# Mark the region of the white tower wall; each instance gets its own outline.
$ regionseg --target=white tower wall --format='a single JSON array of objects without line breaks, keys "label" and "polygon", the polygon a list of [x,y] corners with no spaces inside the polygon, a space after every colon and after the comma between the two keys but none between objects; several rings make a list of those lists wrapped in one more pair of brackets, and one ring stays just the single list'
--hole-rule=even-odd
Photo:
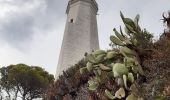
[{"label": "white tower wall", "polygon": [[99,49],[98,35],[97,22],[96,16],[97,14],[98,9],[97,4],[95,1],[96,0],[70,0],[68,5],[66,13],[67,13],[67,20],[64,35],[61,49],[60,53],[59,60],[57,68],[56,77],[60,74],[62,74],[62,72],[78,62],[79,61],[84,57],[85,52],[90,52],[93,50]]}]

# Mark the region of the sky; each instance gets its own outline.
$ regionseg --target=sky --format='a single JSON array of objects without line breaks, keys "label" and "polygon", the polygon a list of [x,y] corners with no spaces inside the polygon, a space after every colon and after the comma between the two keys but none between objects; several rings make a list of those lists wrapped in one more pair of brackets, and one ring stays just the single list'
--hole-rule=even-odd
[{"label": "sky", "polygon": [[[11,64],[15,64],[22,63],[29,65],[33,65],[42,67],[50,73],[55,75],[56,70],[63,36],[66,20],[67,15],[65,13],[68,0],[0,0],[0,67],[7,66]],[[98,20],[98,24],[99,38],[100,48],[106,50],[110,48],[109,45],[110,41],[109,36],[113,34],[112,29],[115,28],[119,28],[120,25],[123,25],[118,12],[122,11],[126,17],[134,18],[136,14],[140,14],[140,24],[142,28],[145,28],[155,36],[155,39],[158,39],[159,35],[163,32],[164,27],[162,21],[159,19],[162,19],[162,13],[170,10],[170,0],[96,0],[99,7],[99,11],[97,16]]]}]

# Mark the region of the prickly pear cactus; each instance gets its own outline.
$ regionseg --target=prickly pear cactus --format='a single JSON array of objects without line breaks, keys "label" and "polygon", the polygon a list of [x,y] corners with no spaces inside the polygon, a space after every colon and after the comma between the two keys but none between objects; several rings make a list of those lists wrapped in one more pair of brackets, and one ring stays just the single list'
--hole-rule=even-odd
[{"label": "prickly pear cactus", "polygon": [[[90,54],[89,54],[84,58],[88,61],[87,62],[86,66],[80,69],[81,74],[82,73],[86,73],[87,71],[92,72],[95,74],[88,82],[89,86],[89,90],[93,91],[97,89],[103,84],[108,80],[106,79],[114,80],[120,88],[114,94],[113,91],[105,90],[105,94],[108,98],[112,100],[117,99],[121,99],[132,100],[136,100],[139,98],[142,100],[140,96],[133,94],[133,89],[131,89],[131,86],[136,87],[135,84],[136,79],[141,75],[145,75],[143,70],[140,64],[140,60],[137,49],[142,46],[141,40],[142,41],[141,35],[142,36],[144,31],[142,30],[138,24],[139,20],[139,15],[136,16],[134,20],[124,17],[124,16],[120,11],[120,15],[125,26],[125,33],[127,34],[124,34],[121,27],[120,28],[120,32],[119,32],[114,28],[113,30],[115,34],[115,35],[110,36],[110,39],[113,45],[117,46],[118,47],[110,51],[98,50],[95,51]],[[117,80],[123,80],[121,81],[115,81]]]}]

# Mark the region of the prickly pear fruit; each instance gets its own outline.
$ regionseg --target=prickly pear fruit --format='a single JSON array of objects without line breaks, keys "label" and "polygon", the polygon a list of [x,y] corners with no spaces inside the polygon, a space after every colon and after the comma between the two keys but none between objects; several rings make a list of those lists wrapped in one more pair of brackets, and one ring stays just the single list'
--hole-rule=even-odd
[{"label": "prickly pear fruit", "polygon": [[115,97],[119,99],[121,99],[125,97],[125,92],[124,88],[120,88],[115,94]]},{"label": "prickly pear fruit", "polygon": [[132,73],[128,73],[128,82],[129,80],[132,84],[133,83],[135,79],[134,78],[133,74]]},{"label": "prickly pear fruit", "polygon": [[128,89],[127,84],[127,76],[125,75],[123,75],[123,79],[124,83],[126,89]]}]

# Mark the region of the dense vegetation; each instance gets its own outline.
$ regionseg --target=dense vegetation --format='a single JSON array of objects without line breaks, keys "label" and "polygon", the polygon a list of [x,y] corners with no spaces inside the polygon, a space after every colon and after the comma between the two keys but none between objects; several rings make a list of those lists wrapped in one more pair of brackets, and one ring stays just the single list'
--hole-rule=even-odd
[{"label": "dense vegetation", "polygon": [[0,83],[1,96],[0,100],[17,100],[20,98],[23,100],[32,100],[36,98],[43,98],[45,95],[46,90],[49,84],[53,82],[54,80],[54,79],[53,75],[51,75],[43,69],[41,67],[35,66],[30,66],[23,64],[19,64],[15,65],[12,65],[5,67],[0,68],[0,76],[1,74]]},{"label": "dense vegetation", "polygon": [[[145,29],[141,29],[139,25],[139,15],[136,16],[134,20],[127,18],[121,13],[120,15],[125,26],[124,32],[120,26],[120,32],[113,28],[115,34],[110,37],[112,49],[107,51],[101,50],[96,50],[90,54],[86,54],[85,58],[83,58],[80,62],[63,73],[54,84],[51,85],[47,93],[47,99],[52,100],[106,100],[110,99],[135,100],[170,100],[170,77],[169,79],[170,71],[170,53],[169,55],[170,49],[170,30],[166,31],[161,35],[160,39],[153,43],[152,38],[154,37]],[[164,22],[169,28],[170,24],[170,12],[168,17],[163,17]]]}]

